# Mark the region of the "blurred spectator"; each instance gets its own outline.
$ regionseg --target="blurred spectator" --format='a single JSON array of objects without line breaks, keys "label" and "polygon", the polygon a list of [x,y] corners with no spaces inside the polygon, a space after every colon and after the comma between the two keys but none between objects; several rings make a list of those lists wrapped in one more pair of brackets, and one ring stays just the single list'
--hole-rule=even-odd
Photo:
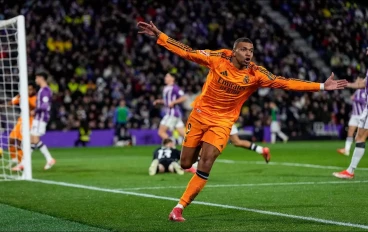
[{"label": "blurred spectator", "polygon": [[[188,100],[182,106],[186,115],[190,112],[192,100],[199,94],[208,70],[205,68],[174,55],[157,45],[155,41],[137,34],[136,22],[153,20],[157,26],[170,36],[187,44],[196,49],[211,49],[230,48],[236,38],[245,36],[252,39],[255,47],[254,60],[257,64],[264,66],[275,74],[313,81],[321,81],[326,80],[305,56],[290,46],[292,39],[286,35],[280,27],[273,23],[272,19],[263,14],[260,2],[252,0],[240,0],[235,4],[223,0],[185,1],[167,0],[164,5],[157,1],[133,1],[129,0],[109,1],[52,0],[38,1],[27,0],[23,1],[3,1],[0,5],[0,10],[6,19],[23,13],[26,18],[28,69],[31,75],[39,69],[47,70],[53,78],[50,82],[54,95],[54,104],[49,125],[50,129],[65,130],[78,129],[81,121],[88,119],[90,129],[115,129],[120,136],[125,129],[134,128],[158,128],[160,112],[151,102],[161,95],[163,86],[163,75],[168,72],[176,73],[180,77],[178,83],[188,95]],[[316,1],[290,0],[273,0],[274,7],[283,11],[292,21],[292,27],[306,30],[302,34],[313,46],[334,68],[340,76],[347,75],[353,76],[366,70],[360,50],[366,46],[367,10],[350,3],[339,0]],[[266,90],[257,91],[243,106],[241,126],[255,126],[255,139],[260,139],[263,125],[270,125],[271,120],[268,102],[273,101],[279,106],[281,129],[294,125],[291,134],[313,133],[311,124],[316,121],[334,124],[346,122],[350,106],[346,104],[344,95],[339,92],[329,93],[292,93],[279,90]],[[127,102],[131,116],[125,123],[126,128],[118,129],[114,120],[116,108],[122,98]],[[8,56],[10,48],[3,44],[0,57]],[[0,76],[0,81],[10,81],[7,77]],[[10,73],[5,69],[0,72]],[[342,16],[334,18],[337,13]],[[8,83],[5,88],[11,87]]]},{"label": "blurred spectator", "polygon": [[129,110],[126,104],[125,100],[121,100],[118,107],[116,108],[114,116],[115,132],[115,139],[114,137],[115,142],[117,142],[119,135],[120,137],[121,130],[122,128],[127,129],[126,125],[127,125],[129,114]]},{"label": "blurred spectator", "polygon": [[81,144],[84,147],[86,147],[87,144],[90,140],[91,130],[90,130],[88,122],[84,120],[81,124],[79,128],[79,136],[77,140],[75,142],[75,147],[77,147]]}]

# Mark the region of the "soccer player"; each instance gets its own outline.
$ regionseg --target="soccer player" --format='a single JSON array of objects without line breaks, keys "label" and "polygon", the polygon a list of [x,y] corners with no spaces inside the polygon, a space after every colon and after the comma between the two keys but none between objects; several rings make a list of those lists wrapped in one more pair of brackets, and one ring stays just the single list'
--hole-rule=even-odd
[{"label": "soccer player", "polygon": [[270,150],[269,148],[260,146],[253,143],[247,140],[241,140],[238,135],[238,128],[234,125],[233,125],[230,132],[230,140],[233,145],[237,147],[242,147],[246,149],[249,149],[256,152],[257,153],[262,155],[266,162],[267,164],[270,160],[271,156]]},{"label": "soccer player", "polygon": [[275,103],[273,102],[270,103],[271,113],[271,142],[273,145],[276,141],[276,136],[278,136],[285,142],[289,141],[288,140],[288,136],[284,133],[281,131],[280,124],[277,118],[278,109]]},{"label": "soccer player", "polygon": [[247,38],[239,38],[234,42],[232,56],[226,56],[223,51],[214,52],[209,50],[195,50],[169,37],[163,33],[152,23],[138,22],[139,29],[138,33],[156,37],[157,43],[172,52],[186,59],[207,67],[210,69],[200,96],[193,102],[193,109],[187,121],[186,131],[181,153],[180,165],[184,169],[190,168],[194,162],[196,162],[200,151],[202,148],[201,158],[199,161],[197,171],[189,182],[187,187],[179,202],[170,213],[169,219],[175,221],[185,221],[182,215],[183,209],[191,203],[204,187],[206,183],[213,165],[216,159],[225,147],[229,138],[232,125],[236,122],[243,104],[254,91],[261,87],[282,88],[280,89],[299,91],[314,91],[343,89],[347,84],[347,80],[333,80],[334,73],[323,83],[309,82],[281,77],[273,74],[264,68],[251,62],[253,55],[253,44],[251,40]]},{"label": "soccer player", "polygon": [[39,138],[46,133],[46,127],[50,117],[51,104],[52,96],[52,92],[47,83],[47,73],[37,73],[35,79],[37,84],[40,88],[37,94],[37,102],[34,119],[32,123],[31,133],[31,150],[39,149],[44,156],[46,160],[46,164],[44,167],[44,171],[49,169],[57,162],[51,155],[47,147]]},{"label": "soccer player", "polygon": [[173,74],[167,73],[164,80],[166,85],[163,91],[163,99],[158,99],[153,102],[154,105],[163,104],[166,108],[165,115],[161,121],[159,127],[158,134],[163,140],[169,138],[169,136],[167,133],[168,130],[172,131],[176,128],[180,135],[180,136],[184,137],[185,135],[184,123],[181,119],[182,114],[179,105],[187,99],[183,92],[178,85],[175,84],[175,77]]},{"label": "soccer player", "polygon": [[[343,155],[349,156],[354,134],[358,127],[359,123],[359,119],[361,114],[365,108],[365,106],[367,102],[367,96],[364,89],[357,89],[353,95],[352,97],[353,105],[352,115],[351,116],[348,125],[348,133],[345,144],[345,148],[337,149],[337,152]],[[364,78],[358,77],[356,81],[354,82],[362,82]]]},{"label": "soccer player", "polygon": [[[334,172],[333,175],[338,178],[345,179],[353,179],[355,170],[364,154],[365,150],[365,143],[368,136],[368,106],[366,105],[363,111],[360,116],[359,120],[358,129],[355,139],[355,147],[351,161],[350,165],[346,170],[339,172]],[[366,94],[368,94],[368,84],[367,80],[368,74],[367,70],[366,76],[364,80],[357,81],[353,83],[349,83],[347,87],[355,89],[365,89]],[[368,48],[365,54],[368,55]]]},{"label": "soccer player", "polygon": [[[18,170],[17,166],[19,165],[21,161],[23,156],[23,152],[21,148],[21,142],[23,138],[22,133],[22,118],[20,117],[19,116],[16,124],[9,135],[9,152],[12,158],[10,166],[14,163],[19,164],[11,170],[15,169],[14,171]],[[36,105],[36,87],[34,83],[29,81],[28,86],[28,94],[29,110],[31,111],[35,109]],[[20,103],[20,96],[19,94],[13,98],[7,105],[19,105]],[[31,126],[33,118],[31,114],[29,117],[29,122]]]},{"label": "soccer player", "polygon": [[157,174],[158,173],[166,173],[164,172],[176,173],[180,175],[181,175],[185,174],[183,168],[182,170],[178,162],[180,158],[180,151],[174,148],[174,142],[169,138],[167,138],[163,140],[163,146],[155,150],[153,156],[153,160],[149,168],[149,175],[152,176]]}]

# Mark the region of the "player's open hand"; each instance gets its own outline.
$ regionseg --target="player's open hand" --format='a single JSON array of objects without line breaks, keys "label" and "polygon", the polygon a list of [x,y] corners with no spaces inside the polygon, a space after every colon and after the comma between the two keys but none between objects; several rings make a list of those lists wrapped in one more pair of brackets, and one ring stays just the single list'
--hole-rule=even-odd
[{"label": "player's open hand", "polygon": [[153,23],[151,20],[150,23],[140,22],[139,21],[137,25],[139,29],[138,33],[141,34],[145,34],[150,36],[154,36],[158,37],[161,32],[161,31],[157,29],[157,28]]},{"label": "player's open hand", "polygon": [[334,73],[332,72],[330,77],[325,81],[324,85],[324,89],[327,90],[332,90],[343,89],[348,85],[348,81],[346,79],[340,80],[334,80]]}]

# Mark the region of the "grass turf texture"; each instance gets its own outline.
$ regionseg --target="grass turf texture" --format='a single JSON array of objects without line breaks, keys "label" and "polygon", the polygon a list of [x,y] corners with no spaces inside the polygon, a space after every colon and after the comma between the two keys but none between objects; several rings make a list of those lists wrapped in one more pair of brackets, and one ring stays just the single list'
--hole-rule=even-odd
[{"label": "grass turf texture", "polygon": [[[167,220],[169,212],[177,202],[163,199],[156,199],[120,194],[125,191],[179,199],[192,175],[187,173],[183,176],[168,174],[162,174],[150,177],[147,171],[154,147],[132,147],[128,148],[99,148],[57,149],[51,150],[58,162],[53,169],[43,172],[44,159],[40,153],[33,154],[33,178],[90,186],[117,191],[115,193],[25,181],[0,181],[0,221],[0,230],[39,231],[73,231],[109,230],[120,231],[304,231],[364,231],[365,229],[263,214],[241,210],[193,204],[184,211],[185,223],[172,223]],[[294,142],[286,144],[271,145],[272,157],[270,165],[263,164],[263,158],[256,153],[229,145],[215,164],[206,187],[196,199],[198,201],[281,213],[364,225],[368,225],[368,202],[366,198],[368,187],[368,158],[363,158],[354,180],[340,180],[332,176],[332,172],[343,170],[335,167],[347,168],[351,158],[336,154],[336,148],[343,146],[343,142]],[[310,167],[292,166],[296,163],[318,165]]]}]

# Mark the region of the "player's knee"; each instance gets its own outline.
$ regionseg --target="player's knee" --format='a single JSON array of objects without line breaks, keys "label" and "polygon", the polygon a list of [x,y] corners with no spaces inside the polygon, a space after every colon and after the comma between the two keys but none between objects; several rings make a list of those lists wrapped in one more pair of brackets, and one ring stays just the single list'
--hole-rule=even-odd
[{"label": "player's knee", "polygon": [[160,130],[159,129],[158,134],[162,139],[164,139],[168,136],[166,136],[166,132],[162,130]]},{"label": "player's knee", "polygon": [[165,172],[165,168],[164,165],[160,164],[158,166],[158,171],[156,172],[161,173]]},{"label": "player's knee", "polygon": [[188,159],[182,159],[180,162],[180,164],[181,168],[186,169],[188,169],[192,167],[192,161]]},{"label": "player's knee", "polygon": [[172,173],[174,173],[174,163],[171,163],[168,167],[168,171]]}]

